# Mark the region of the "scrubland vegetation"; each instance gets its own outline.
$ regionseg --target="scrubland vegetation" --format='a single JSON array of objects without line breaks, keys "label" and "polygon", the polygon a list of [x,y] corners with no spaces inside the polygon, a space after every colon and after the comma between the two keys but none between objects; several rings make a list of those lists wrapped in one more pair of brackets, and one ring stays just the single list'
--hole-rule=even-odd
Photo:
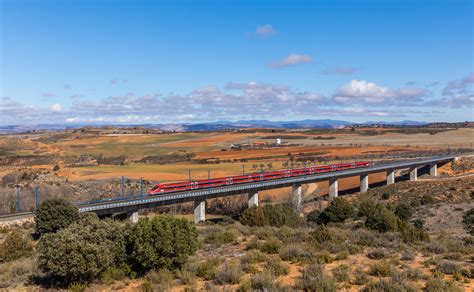
[{"label": "scrubland vegetation", "polygon": [[[93,289],[139,289],[143,291],[177,290],[182,291],[269,291],[278,290],[335,291],[347,288],[365,291],[454,291],[470,290],[473,286],[474,267],[472,263],[474,251],[472,195],[472,180],[468,180],[467,189],[442,203],[428,192],[421,195],[385,188],[371,190],[367,194],[335,199],[323,211],[315,210],[301,217],[287,204],[264,205],[247,209],[234,219],[228,218],[220,223],[207,222],[196,226],[186,220],[163,215],[141,218],[137,224],[107,219],[99,220],[94,214],[78,214],[73,206],[61,200],[45,201],[36,214],[36,225],[1,230],[0,259],[0,288],[41,287],[64,288],[80,291],[89,287]],[[448,233],[427,223],[431,215],[426,213],[427,206],[433,210],[442,209],[440,204],[450,204],[450,200],[458,205],[459,232]],[[449,182],[451,190],[456,188],[456,182]]]}]

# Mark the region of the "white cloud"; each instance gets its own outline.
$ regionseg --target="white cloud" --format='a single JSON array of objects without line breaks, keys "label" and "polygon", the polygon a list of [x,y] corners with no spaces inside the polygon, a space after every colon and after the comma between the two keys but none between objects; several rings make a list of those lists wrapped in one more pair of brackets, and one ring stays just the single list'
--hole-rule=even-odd
[{"label": "white cloud", "polygon": [[347,84],[339,88],[333,96],[333,100],[337,103],[349,103],[368,104],[391,105],[395,104],[402,105],[411,105],[422,102],[424,97],[428,94],[428,90],[424,89],[412,87],[407,87],[397,90],[393,90],[387,87],[377,85],[375,83],[363,80],[352,80]]},{"label": "white cloud", "polygon": [[272,25],[268,24],[264,24],[266,25],[259,26],[256,28],[255,35],[261,38],[268,38],[275,34],[276,32]]},{"label": "white cloud", "polygon": [[282,60],[273,63],[271,66],[275,68],[279,68],[286,67],[299,64],[310,63],[314,60],[311,56],[303,54],[292,53]]},{"label": "white cloud", "polygon": [[51,111],[57,113],[57,112],[61,112],[62,110],[62,106],[60,104],[56,103],[57,104],[53,104],[51,107]]}]

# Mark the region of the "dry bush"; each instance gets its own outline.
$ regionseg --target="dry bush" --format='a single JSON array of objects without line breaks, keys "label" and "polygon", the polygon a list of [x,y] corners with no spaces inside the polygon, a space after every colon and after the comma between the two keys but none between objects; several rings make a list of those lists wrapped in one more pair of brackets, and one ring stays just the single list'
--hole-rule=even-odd
[{"label": "dry bush", "polygon": [[390,257],[390,253],[385,249],[378,248],[380,249],[371,250],[367,255],[367,257],[371,259],[384,259]]},{"label": "dry bush", "polygon": [[286,263],[281,261],[280,258],[276,257],[269,257],[266,262],[265,266],[265,270],[267,270],[273,273],[276,277],[284,275],[287,275],[289,272],[289,265]]},{"label": "dry bush", "polygon": [[336,291],[336,283],[333,277],[330,276],[325,273],[323,265],[314,264],[310,264],[302,269],[301,275],[298,279],[296,285],[297,288],[307,291],[325,291],[329,292]]},{"label": "dry bush", "polygon": [[18,259],[22,257],[28,257],[32,255],[34,251],[34,244],[29,234],[23,232],[15,229],[9,233],[4,240],[0,245],[0,262],[4,262]]},{"label": "dry bush", "polygon": [[387,261],[383,260],[370,265],[369,272],[370,275],[380,277],[385,277],[389,276],[392,268],[391,266]]},{"label": "dry bush", "polygon": [[31,258],[22,258],[17,260],[4,263],[0,263],[0,288],[6,288],[10,289],[23,284],[27,283],[30,277],[35,274],[37,270],[35,260]]},{"label": "dry bush", "polygon": [[216,273],[214,280],[216,283],[221,285],[226,284],[236,284],[240,283],[241,277],[242,277],[244,273],[243,273],[242,269],[238,263],[226,263],[221,267],[219,272]]}]

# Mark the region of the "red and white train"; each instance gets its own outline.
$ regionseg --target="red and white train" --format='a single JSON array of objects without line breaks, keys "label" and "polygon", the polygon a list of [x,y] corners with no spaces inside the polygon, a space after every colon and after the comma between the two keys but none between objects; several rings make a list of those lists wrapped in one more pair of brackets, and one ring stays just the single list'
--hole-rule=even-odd
[{"label": "red and white train", "polygon": [[253,182],[277,179],[288,177],[292,177],[344,170],[367,167],[371,165],[367,160],[362,162],[344,163],[340,164],[326,165],[295,169],[289,169],[257,173],[251,173],[243,175],[211,179],[172,183],[158,184],[151,189],[149,193],[151,195],[181,191],[192,190],[231,185]]}]

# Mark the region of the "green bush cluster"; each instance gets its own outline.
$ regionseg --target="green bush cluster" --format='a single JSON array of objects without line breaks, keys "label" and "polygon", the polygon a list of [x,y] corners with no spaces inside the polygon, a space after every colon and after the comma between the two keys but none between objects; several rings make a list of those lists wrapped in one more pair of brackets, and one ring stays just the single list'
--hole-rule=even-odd
[{"label": "green bush cluster", "polygon": [[198,243],[197,239],[198,235],[196,228],[192,223],[184,219],[180,219],[167,216],[158,216],[150,219],[146,218],[142,219],[132,226],[131,231],[127,239],[127,253],[130,257],[132,266],[138,271],[145,271],[158,268],[174,269],[185,263],[190,255],[194,254],[198,248]]},{"label": "green bush cluster", "polygon": [[[343,222],[352,216],[353,210],[352,205],[348,202],[342,198],[336,197],[323,212],[321,212],[314,222],[321,224],[326,224],[330,222]],[[306,219],[309,220],[314,220],[315,214]]]},{"label": "green bush cluster", "polygon": [[[45,233],[38,242],[38,267],[45,273],[60,283],[87,282],[103,277],[111,279],[125,275],[133,277],[137,273],[143,274],[151,270],[168,269],[174,269],[185,263],[189,255],[194,254],[198,247],[197,232],[192,223],[184,219],[178,219],[167,216],[160,216],[149,219],[140,219],[138,223],[132,226],[111,220],[99,220],[95,214],[83,214],[75,223],[54,233]],[[116,266],[118,270],[109,270]]]},{"label": "green bush cluster", "polygon": [[64,199],[50,199],[43,202],[36,211],[35,213],[36,229],[39,234],[42,235],[46,233],[53,233],[59,230],[67,227],[79,219],[79,213],[77,209],[73,204],[68,201]]},{"label": "green bush cluster", "polygon": [[261,207],[254,206],[246,210],[241,214],[240,218],[240,222],[245,225],[254,226],[272,226],[277,227],[288,226],[295,227],[299,226],[303,223],[301,219],[297,213],[290,207],[286,205],[265,205]]},{"label": "green bush cluster", "polygon": [[71,283],[75,281],[83,282],[87,282],[96,278],[110,266],[118,265],[125,260],[125,234],[120,225],[115,222],[108,220],[100,220],[88,220],[87,224],[80,222],[72,224],[70,227],[60,230],[56,233],[48,233],[43,235],[38,244],[38,265],[40,269],[62,282]]}]

